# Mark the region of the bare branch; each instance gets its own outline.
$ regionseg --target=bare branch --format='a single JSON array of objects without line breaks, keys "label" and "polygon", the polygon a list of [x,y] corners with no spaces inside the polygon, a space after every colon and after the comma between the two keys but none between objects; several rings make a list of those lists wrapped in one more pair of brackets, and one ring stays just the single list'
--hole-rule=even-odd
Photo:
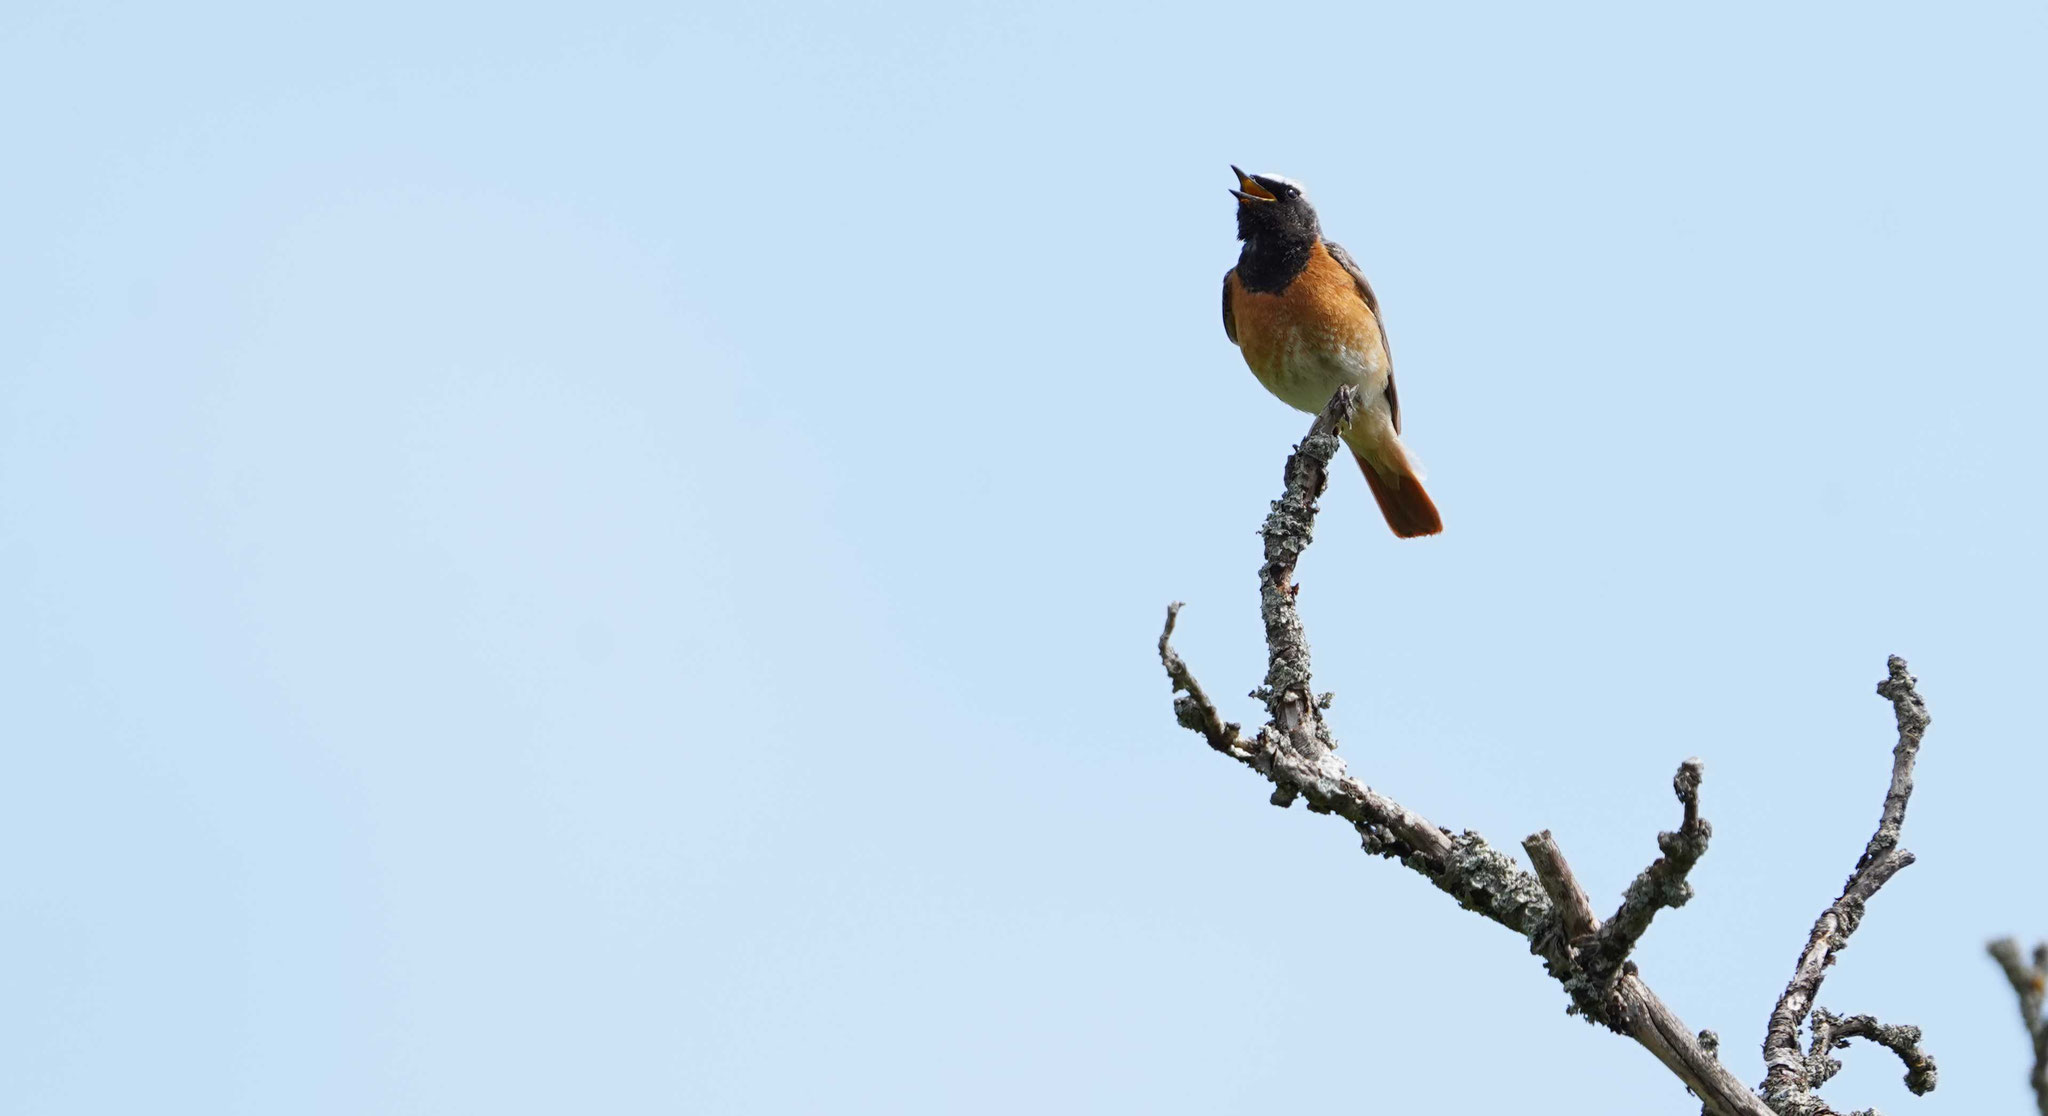
[{"label": "bare branch", "polygon": [[1894,654],[1888,657],[1888,677],[1877,685],[1877,693],[1893,703],[1898,733],[1891,780],[1883,805],[1880,822],[1856,866],[1858,874],[1898,847],[1908,802],[1914,788],[1913,771],[1922,740],[1931,720],[1923,701],[1915,688],[1917,680],[1908,672],[1905,660]]},{"label": "bare branch", "polygon": [[2048,1116],[2048,1025],[2043,1018],[2044,991],[2048,991],[2048,942],[2036,947],[2031,965],[2022,959],[2017,942],[2010,937],[1989,943],[1988,952],[1999,963],[2018,998],[2023,1021],[2032,1044],[2034,1063],[2030,1078],[2041,1116]]},{"label": "bare branch", "polygon": [[1886,1025],[1869,1015],[1837,1016],[1823,1008],[1815,1008],[1811,1015],[1812,1044],[1808,1057],[1808,1075],[1811,1086],[1817,1088],[1842,1070],[1842,1062],[1830,1056],[1830,1051],[1848,1048],[1850,1038],[1863,1038],[1892,1050],[1906,1067],[1905,1084],[1917,1096],[1933,1091],[1938,1077],[1934,1060],[1920,1048],[1921,1031],[1919,1027]]},{"label": "bare branch", "polygon": [[[1771,1014],[1763,1047],[1767,1072],[1762,1089],[1765,1100],[1779,1113],[1796,1116],[1830,1111],[1810,1090],[1818,1086],[1807,1057],[1798,1049],[1798,1031],[1812,1007],[1826,971],[1861,921],[1867,901],[1900,870],[1914,862],[1914,855],[1898,846],[1907,803],[1913,788],[1913,766],[1930,719],[1902,657],[1888,658],[1888,677],[1877,685],[1877,692],[1893,703],[1899,738],[1893,750],[1893,770],[1878,826],[1838,898],[1819,915],[1796,964],[1794,974]],[[1931,1068],[1926,1083],[1932,1087]]]},{"label": "bare branch", "polygon": [[1642,1044],[1704,1101],[1707,1114],[1763,1116],[1771,1111],[1717,1060],[1718,1040],[1710,1030],[1691,1034],[1677,1016],[1659,1000],[1631,965],[1604,984],[1589,978],[1574,957],[1574,948],[1589,944],[1603,928],[1550,830],[1525,838],[1523,846],[1559,917],[1553,933],[1532,938],[1532,950],[1545,957],[1550,973],[1562,981],[1574,1000],[1572,1011],[1604,1023]]},{"label": "bare branch", "polygon": [[[1549,830],[1523,841],[1536,873],[1526,872],[1471,830],[1453,834],[1350,776],[1322,712],[1330,700],[1313,693],[1309,651],[1297,607],[1296,566],[1310,542],[1319,498],[1356,401],[1350,387],[1334,396],[1287,461],[1283,490],[1261,529],[1264,545],[1259,592],[1269,658],[1265,684],[1253,694],[1266,705],[1270,721],[1252,734],[1225,720],[1170,643],[1180,606],[1171,606],[1157,647],[1174,690],[1176,719],[1219,751],[1256,770],[1273,784],[1272,803],[1285,807],[1300,798],[1314,812],[1335,814],[1351,822],[1369,852],[1398,860],[1471,909],[1523,935],[1572,998],[1571,1010],[1637,1040],[1703,1101],[1707,1116],[1773,1116],[1773,1108],[1719,1063],[1713,1032],[1689,1030],[1653,993],[1627,957],[1659,909],[1681,906],[1692,894],[1686,877],[1706,848],[1712,829],[1699,814],[1700,762],[1688,759],[1673,782],[1684,811],[1679,830],[1658,835],[1662,856],[1632,882],[1616,915],[1603,926]],[[1865,900],[1912,858],[1895,844],[1911,787],[1910,764],[1927,720],[1900,662],[1893,660],[1902,731],[1883,822],[1850,884],[1815,929],[1826,958],[1840,946]],[[1898,1038],[1911,1028],[1880,1030],[1873,1020],[1868,1034],[1831,1022],[1836,1037]],[[1818,964],[1794,1007],[1793,1031],[1805,1017],[1818,978]],[[1825,1112],[1817,1099],[1805,1097],[1806,1062],[1796,1063],[1804,1114]],[[1895,1047],[1913,1068],[1918,1032]],[[1909,707],[1920,717],[1908,743],[1905,729]]]},{"label": "bare branch", "polygon": [[1265,702],[1274,725],[1292,739],[1298,750],[1311,755],[1334,748],[1312,690],[1308,646],[1294,601],[1299,588],[1293,583],[1294,567],[1312,541],[1316,503],[1328,484],[1328,465],[1342,445],[1338,433],[1349,421],[1358,403],[1355,388],[1340,387],[1285,465],[1283,496],[1273,504],[1260,532],[1264,542],[1264,559],[1259,574],[1262,617],[1269,651],[1269,668],[1264,685],[1256,694]]},{"label": "bare branch", "polygon": [[1583,963],[1597,980],[1615,971],[1625,961],[1659,909],[1681,907],[1694,896],[1687,875],[1707,849],[1712,827],[1698,812],[1699,790],[1703,776],[1703,763],[1694,757],[1680,765],[1672,786],[1684,810],[1679,830],[1659,833],[1658,843],[1663,855],[1642,872],[1627,888],[1621,906],[1601,929]]},{"label": "bare branch", "polygon": [[1628,1035],[1649,1050],[1702,1100],[1707,1116],[1770,1116],[1771,1110],[1716,1058],[1702,1038],[1712,1032],[1692,1033],[1655,995],[1629,964],[1618,981],[1616,991]]},{"label": "bare branch", "polygon": [[1202,735],[1215,750],[1234,755],[1240,750],[1240,725],[1223,722],[1219,713],[1170,642],[1182,603],[1174,602],[1168,607],[1165,625],[1158,643],[1159,653],[1174,689],[1176,718],[1181,725]]},{"label": "bare branch", "polygon": [[[2000,965],[2018,997],[2024,1022],[2030,1033],[2041,1029],[2043,1021],[2044,984],[2048,984],[2048,974],[2040,962],[2041,952],[2037,951],[2035,964],[2029,964],[2022,960],[2017,942],[2009,937],[1990,942],[1987,948],[1989,953]],[[2048,951],[2048,945],[2044,945],[2041,950]]]},{"label": "bare branch", "polygon": [[1559,914],[1566,942],[1575,943],[1595,933],[1599,928],[1599,921],[1592,911],[1590,899],[1578,882],[1549,829],[1524,839],[1523,845],[1538,878]]},{"label": "bare branch", "polygon": [[1315,501],[1327,483],[1327,466],[1341,444],[1335,433],[1354,407],[1355,392],[1340,390],[1287,462],[1285,491],[1264,523],[1266,559],[1260,570],[1262,608],[1269,647],[1268,684],[1260,690],[1273,720],[1248,739],[1238,726],[1225,723],[1170,642],[1179,607],[1171,608],[1159,644],[1160,654],[1176,693],[1176,719],[1201,735],[1216,749],[1248,765],[1276,784],[1272,802],[1283,805],[1302,797],[1312,811],[1343,816],[1360,833],[1367,851],[1401,860],[1468,908],[1526,935],[1549,913],[1540,884],[1473,832],[1454,835],[1349,776],[1312,690],[1308,647],[1294,602],[1293,570],[1312,536]]},{"label": "bare branch", "polygon": [[[1301,797],[1311,810],[1343,816],[1360,833],[1367,851],[1398,859],[1466,906],[1544,946],[1554,973],[1575,970],[1570,947],[1557,933],[1558,920],[1545,886],[1471,831],[1453,835],[1348,775],[1312,688],[1309,652],[1296,606],[1295,567],[1311,539],[1317,500],[1327,483],[1328,465],[1342,443],[1336,435],[1355,407],[1355,394],[1347,387],[1336,394],[1287,462],[1284,491],[1262,527],[1266,555],[1260,570],[1261,610],[1270,655],[1266,684],[1255,694],[1266,703],[1271,721],[1248,739],[1239,726],[1225,722],[1170,642],[1179,606],[1170,607],[1158,650],[1174,689],[1176,718],[1216,749],[1257,770],[1275,785],[1272,801],[1283,806]],[[1769,1112],[1631,972],[1620,975],[1599,999],[1599,1020],[1641,1042],[1703,1099],[1714,1116],[1769,1116]],[[1599,925],[1575,880],[1568,919],[1575,929],[1591,934]],[[1560,853],[1542,864],[1555,881],[1572,879]]]},{"label": "bare branch", "polygon": [[1275,501],[1261,531],[1265,544],[1260,576],[1261,606],[1270,657],[1266,684],[1255,694],[1266,703],[1272,721],[1248,739],[1222,720],[1169,642],[1176,613],[1172,608],[1159,644],[1162,658],[1177,693],[1176,716],[1219,749],[1267,777],[1277,787],[1271,801],[1283,805],[1301,797],[1312,811],[1339,815],[1352,823],[1368,852],[1400,860],[1469,908],[1528,937],[1548,916],[1548,902],[1538,882],[1474,833],[1452,834],[1349,775],[1312,688],[1309,650],[1295,602],[1294,569],[1311,540],[1317,500],[1327,484],[1328,466],[1342,444],[1337,434],[1356,408],[1356,391],[1341,387],[1286,462],[1283,497]]}]

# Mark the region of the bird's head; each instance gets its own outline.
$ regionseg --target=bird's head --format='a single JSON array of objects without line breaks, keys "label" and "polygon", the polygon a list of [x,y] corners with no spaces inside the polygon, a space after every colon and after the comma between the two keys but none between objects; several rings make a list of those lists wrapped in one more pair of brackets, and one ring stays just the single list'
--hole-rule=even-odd
[{"label": "bird's head", "polygon": [[1276,241],[1315,240],[1320,236],[1319,224],[1314,209],[1307,200],[1299,184],[1279,176],[1249,175],[1232,165],[1240,186],[1230,191],[1238,200],[1237,210],[1238,240],[1268,239]]}]

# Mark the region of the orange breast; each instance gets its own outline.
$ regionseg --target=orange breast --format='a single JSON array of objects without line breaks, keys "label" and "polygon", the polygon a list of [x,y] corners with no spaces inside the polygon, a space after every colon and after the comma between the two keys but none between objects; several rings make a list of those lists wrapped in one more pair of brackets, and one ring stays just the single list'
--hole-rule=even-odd
[{"label": "orange breast", "polygon": [[1306,268],[1279,294],[1246,292],[1232,273],[1232,305],[1237,341],[1249,366],[1267,389],[1295,407],[1317,411],[1340,384],[1348,382],[1370,389],[1384,382],[1388,360],[1378,324],[1351,277],[1318,242]]}]

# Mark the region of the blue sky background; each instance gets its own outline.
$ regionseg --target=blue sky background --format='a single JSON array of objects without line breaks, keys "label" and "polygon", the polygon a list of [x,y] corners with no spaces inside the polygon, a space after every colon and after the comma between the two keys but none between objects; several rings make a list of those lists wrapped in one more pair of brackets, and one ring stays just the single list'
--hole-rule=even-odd
[{"label": "blue sky background", "polygon": [[25,1113],[1516,1111],[1692,1112],[1694,1104],[1641,1048],[1575,1021],[1534,957],[1326,819],[1270,809],[1260,783],[1175,726],[1152,646],[1167,601],[1186,599],[1180,646],[1236,717],[1261,673],[1253,533],[1306,419],[1263,395],[1219,330],[1217,280],[1234,258],[1227,162],[1299,177],[1379,288],[1398,358],[1407,429],[1450,527],[1439,541],[1396,543],[1356,477],[1339,475],[1301,579],[1318,669],[1355,772],[1439,822],[1505,845],[1550,827],[1604,908],[1654,852],[1678,760],[1703,756],[1714,839],[1692,906],[1659,919],[1638,957],[1655,988],[1751,1082],[1769,1005],[1875,822],[1894,733],[1874,686],[1889,651],[1908,655],[1935,713],[1906,837],[1921,859],[1880,896],[1820,1001],[1925,1026],[1941,1089],[1912,1099],[1890,1055],[1857,1048],[1829,1096],[1900,1113],[2026,1112],[2024,1036],[1984,939],[2048,933],[2041,836],[2045,590],[2042,326],[2048,14],[2032,5],[809,5],[8,6],[0,18],[0,755],[0,1110]]}]

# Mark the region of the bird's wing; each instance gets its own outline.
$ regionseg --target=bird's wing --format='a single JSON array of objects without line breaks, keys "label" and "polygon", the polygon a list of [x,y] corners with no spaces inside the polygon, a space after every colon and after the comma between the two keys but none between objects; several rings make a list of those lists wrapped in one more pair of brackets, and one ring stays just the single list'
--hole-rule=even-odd
[{"label": "bird's wing", "polygon": [[1339,245],[1325,240],[1325,246],[1330,255],[1351,277],[1360,296],[1372,313],[1380,332],[1382,345],[1386,353],[1389,365],[1386,395],[1393,427],[1398,435],[1400,428],[1400,413],[1391,363],[1391,345],[1375,294],[1355,259]]},{"label": "bird's wing", "polygon": [[1222,292],[1222,320],[1226,335],[1233,344],[1237,343],[1237,335],[1234,317],[1232,289],[1233,267],[1224,277]]}]

